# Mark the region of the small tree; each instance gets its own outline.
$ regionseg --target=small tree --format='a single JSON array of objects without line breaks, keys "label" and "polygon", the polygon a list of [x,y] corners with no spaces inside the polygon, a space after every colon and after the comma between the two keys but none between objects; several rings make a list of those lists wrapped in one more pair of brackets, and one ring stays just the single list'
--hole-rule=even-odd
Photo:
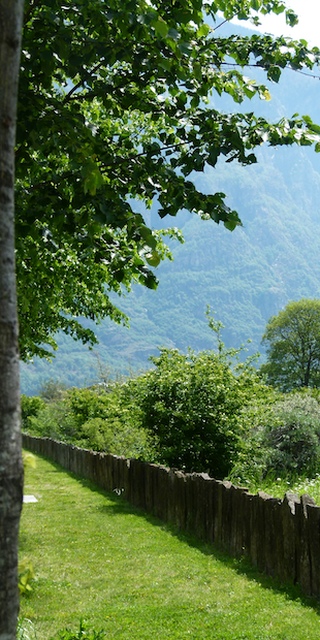
[{"label": "small tree", "polygon": [[131,386],[135,389],[141,413],[141,424],[156,437],[159,447],[159,457],[161,462],[169,466],[185,470],[198,472],[205,471],[216,478],[223,478],[229,474],[241,451],[244,426],[242,411],[261,390],[262,385],[250,357],[242,364],[238,356],[243,349],[226,349],[220,337],[220,331],[223,325],[211,317],[209,306],[206,314],[211,329],[216,332],[217,344],[217,351],[205,351],[197,354],[191,350],[185,355],[175,349],[161,348],[160,356],[150,358],[156,368],[131,382]]},{"label": "small tree", "polygon": [[267,376],[268,382],[286,391],[296,388],[318,386],[320,382],[320,300],[301,299],[297,302],[289,302],[286,307],[275,316],[271,317],[267,324],[265,332],[262,338],[262,343],[267,345],[267,363],[260,368]]}]

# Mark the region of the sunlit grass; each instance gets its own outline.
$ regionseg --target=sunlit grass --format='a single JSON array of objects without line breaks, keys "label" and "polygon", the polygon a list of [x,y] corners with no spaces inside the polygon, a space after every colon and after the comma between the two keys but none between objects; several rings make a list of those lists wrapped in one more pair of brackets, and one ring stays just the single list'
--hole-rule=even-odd
[{"label": "sunlit grass", "polygon": [[[307,493],[315,500],[317,505],[320,505],[320,474],[316,474],[315,478],[299,477],[295,479],[290,479],[270,476],[265,478],[263,481],[258,481],[252,480],[246,482],[242,480],[241,485],[248,487],[250,492],[255,493],[259,491],[263,491],[274,497],[278,497],[283,498],[285,493],[288,491],[296,494],[300,496]],[[232,481],[236,483],[235,479]]]},{"label": "sunlit grass", "polygon": [[314,601],[302,597],[297,588],[282,587],[270,578],[259,574],[243,560],[234,560],[132,507],[120,497],[99,490],[89,483],[75,478],[50,462],[37,457],[37,466],[26,470],[25,493],[35,495],[39,502],[24,505],[21,527],[20,555],[32,559],[36,577],[31,595],[22,598],[21,614],[34,622],[38,640],[48,640],[64,627],[79,628],[80,617],[86,618],[92,628],[105,628],[107,638],[126,640],[187,640],[317,640],[320,635],[319,609]]}]

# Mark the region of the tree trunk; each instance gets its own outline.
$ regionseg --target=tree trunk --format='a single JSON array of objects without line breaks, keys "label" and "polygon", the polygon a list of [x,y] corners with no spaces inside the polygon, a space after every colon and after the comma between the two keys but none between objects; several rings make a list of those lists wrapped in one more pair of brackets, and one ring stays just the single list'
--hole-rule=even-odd
[{"label": "tree trunk", "polygon": [[307,387],[309,386],[311,371],[311,366],[313,358],[312,353],[311,347],[309,345],[308,354],[308,359],[306,369],[304,373],[304,377],[303,386]]},{"label": "tree trunk", "polygon": [[14,640],[16,636],[16,627],[19,608],[19,599],[17,573],[18,535],[23,489],[23,468],[21,450],[18,328],[16,296],[14,243],[14,153],[18,82],[23,12],[23,0],[0,0],[0,640]]}]

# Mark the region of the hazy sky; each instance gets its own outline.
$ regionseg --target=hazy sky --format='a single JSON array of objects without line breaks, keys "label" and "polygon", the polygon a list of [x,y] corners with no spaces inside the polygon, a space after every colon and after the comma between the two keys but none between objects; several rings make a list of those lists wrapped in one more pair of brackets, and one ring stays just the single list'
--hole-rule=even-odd
[{"label": "hazy sky", "polygon": [[[284,13],[277,16],[274,14],[263,19],[263,31],[269,33],[279,36],[283,35],[297,39],[303,38],[311,45],[320,47],[320,0],[286,0],[287,7],[293,9],[299,17],[299,23],[296,27],[292,28],[286,25]],[[249,26],[248,22],[242,22],[242,26]]]}]

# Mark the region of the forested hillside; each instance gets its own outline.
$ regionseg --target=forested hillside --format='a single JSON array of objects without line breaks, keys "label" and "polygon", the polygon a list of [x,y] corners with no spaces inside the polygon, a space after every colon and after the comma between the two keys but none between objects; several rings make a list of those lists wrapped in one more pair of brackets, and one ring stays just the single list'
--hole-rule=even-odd
[{"label": "forested hillside", "polygon": [[[186,240],[183,246],[176,242],[171,245],[175,261],[162,263],[157,270],[160,283],[156,292],[137,285],[126,298],[116,300],[119,306],[130,318],[130,328],[118,326],[108,319],[95,329],[101,344],[91,353],[86,347],[64,336],[59,339],[59,349],[52,363],[35,359],[33,364],[21,366],[22,392],[29,394],[36,393],[41,383],[48,378],[60,379],[69,385],[83,384],[96,378],[99,366],[110,366],[113,371],[148,367],[148,356],[156,353],[158,346],[176,347],[184,351],[189,346],[196,350],[214,348],[214,337],[206,322],[205,311],[208,304],[225,326],[223,338],[227,346],[237,346],[251,338],[250,353],[261,350],[260,341],[267,319],[291,300],[320,297],[320,261],[319,248],[320,226],[319,206],[320,198],[320,156],[310,149],[299,146],[278,148],[261,147],[258,164],[247,168],[219,162],[216,168],[196,175],[196,186],[208,192],[221,191],[228,194],[228,205],[237,210],[244,226],[231,232],[211,221],[204,221],[188,213],[160,222],[155,209],[147,213],[154,227],[179,226]],[[283,75],[279,84],[268,85],[272,98],[271,102],[246,101],[239,111],[253,111],[274,120],[285,115],[289,117],[296,113],[309,115],[320,124],[319,97],[319,81],[288,69]],[[235,106],[231,99],[220,99],[216,94],[212,99],[214,105],[234,110]],[[258,80],[262,80],[256,68],[247,72]]]}]

